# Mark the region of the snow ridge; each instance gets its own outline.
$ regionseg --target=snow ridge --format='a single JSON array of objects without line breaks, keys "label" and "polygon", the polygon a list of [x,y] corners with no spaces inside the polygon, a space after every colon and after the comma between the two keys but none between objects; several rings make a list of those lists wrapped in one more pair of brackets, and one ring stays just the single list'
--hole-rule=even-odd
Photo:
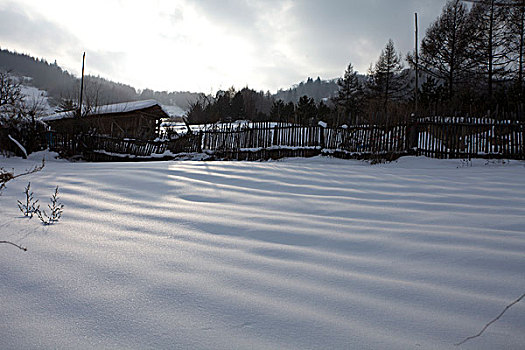
[{"label": "snow ridge", "polygon": [[[362,162],[323,158],[262,162],[67,163],[49,160],[42,172],[11,183],[2,195],[0,237],[27,245],[27,254],[3,247],[0,256],[0,293],[2,300],[0,331],[4,348],[63,348],[320,349],[455,349],[454,344],[475,333],[524,291],[525,272],[525,169],[523,161],[500,166],[475,160],[470,167],[458,168],[459,161],[402,158],[398,163],[372,166]],[[525,305],[518,303],[480,337],[463,344],[461,349],[522,349],[525,342]],[[22,192],[29,180],[37,198],[52,191],[59,184],[65,206],[62,222],[49,228],[21,218],[13,204]],[[1,159],[4,167],[27,168],[32,161]]]}]

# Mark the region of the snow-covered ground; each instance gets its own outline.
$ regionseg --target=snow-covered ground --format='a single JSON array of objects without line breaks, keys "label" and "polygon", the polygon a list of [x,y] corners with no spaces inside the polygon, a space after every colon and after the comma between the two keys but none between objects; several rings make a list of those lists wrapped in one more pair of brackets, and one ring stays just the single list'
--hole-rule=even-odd
[{"label": "snow-covered ground", "polygon": [[[0,240],[10,240],[28,247],[28,253],[7,245],[0,245],[0,349],[154,349],[523,349],[525,345],[525,301],[515,304],[481,336],[458,347],[453,345],[478,331],[525,291],[525,163],[516,161],[504,164],[479,160],[470,165],[456,160],[431,160],[424,158],[403,158],[396,163],[371,166],[364,162],[322,158],[263,162],[71,163],[50,159],[42,172],[11,181],[0,198]],[[16,206],[28,181],[43,206],[59,184],[65,213],[58,225],[44,226],[36,219],[24,219]],[[39,154],[26,160],[0,158],[0,166],[19,171],[39,162]]]}]

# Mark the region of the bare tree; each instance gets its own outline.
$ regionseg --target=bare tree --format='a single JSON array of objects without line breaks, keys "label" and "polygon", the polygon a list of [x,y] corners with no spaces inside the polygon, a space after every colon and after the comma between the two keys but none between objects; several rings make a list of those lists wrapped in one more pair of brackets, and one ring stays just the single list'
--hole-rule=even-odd
[{"label": "bare tree", "polygon": [[510,14],[508,6],[501,6],[502,2],[494,0],[481,0],[475,2],[470,14],[471,21],[475,26],[475,31],[471,41],[472,47],[471,55],[477,64],[476,73],[482,76],[486,82],[487,94],[490,103],[493,102],[495,84],[503,81],[507,78],[509,66],[511,62],[509,50],[507,29],[507,20]]},{"label": "bare tree", "polygon": [[20,106],[23,101],[23,95],[21,89],[21,85],[18,80],[11,76],[10,72],[0,71],[0,113],[9,113],[13,112],[13,109]]},{"label": "bare tree", "polygon": [[94,113],[99,106],[109,103],[109,100],[107,100],[103,85],[104,80],[103,79],[90,76],[85,76],[82,106],[82,109],[79,109],[79,97],[78,92],[73,89],[61,95],[60,101],[55,111],[58,113],[71,113],[72,116],[79,117],[84,117],[93,113]]},{"label": "bare tree", "polygon": [[524,73],[525,39],[525,0],[515,0],[511,3],[509,19],[507,23],[509,28],[508,32],[509,38],[508,42],[511,55],[512,64],[511,67],[516,83],[517,90],[522,97],[524,94]]},{"label": "bare tree", "polygon": [[99,80],[88,75],[85,79],[84,93],[82,110],[80,116],[85,116],[94,113],[99,106],[104,105],[110,103],[105,99],[103,89],[102,82]]},{"label": "bare tree", "polygon": [[[470,59],[469,46],[474,28],[469,19],[469,12],[465,5],[459,0],[449,0],[443,9],[442,13],[428,29],[426,35],[422,41],[419,59],[420,64],[420,68],[428,74],[445,83],[449,97],[453,97],[456,91],[456,85],[460,83],[466,77],[473,66],[472,60]],[[413,57],[409,54],[408,59],[414,65]]]},{"label": "bare tree", "polygon": [[23,94],[21,84],[19,80],[16,76],[12,76],[9,72],[0,72],[0,125],[7,129],[11,140],[16,139],[17,146],[22,145],[21,149],[25,156],[26,150],[30,153],[39,149],[41,132],[45,131],[45,125],[37,119],[44,114],[46,102],[44,96],[36,96],[28,97]]}]

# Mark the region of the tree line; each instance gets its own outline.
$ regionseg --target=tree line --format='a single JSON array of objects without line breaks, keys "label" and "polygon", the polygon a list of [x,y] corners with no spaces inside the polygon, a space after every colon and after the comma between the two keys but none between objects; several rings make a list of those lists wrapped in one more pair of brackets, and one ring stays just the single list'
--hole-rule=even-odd
[{"label": "tree line", "polygon": [[[419,52],[409,52],[405,57],[396,50],[393,40],[389,40],[375,63],[371,64],[365,77],[358,74],[350,62],[343,77],[337,80],[338,89],[334,96],[322,99],[306,94],[299,98],[283,91],[275,96],[269,108],[271,98],[246,88],[237,93],[234,89],[218,92],[215,98],[202,98],[191,106],[188,115],[191,123],[207,123],[240,119],[281,121],[306,125],[316,124],[322,120],[332,126],[340,126],[344,124],[389,122],[407,118],[414,113],[420,116],[435,115],[522,116],[524,97],[525,0],[471,0],[469,4],[461,0],[448,0],[441,13],[429,27],[421,41]],[[265,104],[255,108],[257,113],[247,113],[247,96],[260,95]],[[419,81],[416,87],[416,73]],[[321,84],[319,78],[316,83]]]},{"label": "tree line", "polygon": [[[406,117],[412,113],[420,115],[489,115],[522,114],[524,98],[523,63],[524,56],[525,0],[472,0],[470,5],[461,0],[448,0],[437,20],[430,25],[421,41],[419,52],[408,53],[403,61],[401,54],[397,53],[391,40],[387,44],[376,63],[370,67],[366,80],[362,85],[358,80],[351,64],[347,68],[345,75],[339,82],[340,90],[334,101],[336,107],[351,121],[362,119]],[[416,88],[414,80],[417,71],[420,84]]]},{"label": "tree line", "polygon": [[286,103],[292,102],[297,103],[302,96],[307,96],[313,98],[316,103],[319,103],[322,99],[333,96],[338,89],[337,79],[327,80],[322,80],[319,76],[315,80],[310,77],[305,81],[301,82],[286,90],[279,89],[274,96],[275,100],[281,100]]}]

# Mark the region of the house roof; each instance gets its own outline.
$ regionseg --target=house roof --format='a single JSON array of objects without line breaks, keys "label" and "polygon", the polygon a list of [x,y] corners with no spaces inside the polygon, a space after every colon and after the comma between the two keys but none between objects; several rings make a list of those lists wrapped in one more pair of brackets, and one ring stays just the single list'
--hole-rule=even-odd
[{"label": "house roof", "polygon": [[[128,102],[108,105],[99,106],[95,107],[93,111],[87,115],[102,115],[122,113],[137,111],[149,108],[155,106],[159,106],[166,115],[167,118],[169,115],[156,100],[145,100],[141,101]],[[49,121],[72,118],[76,115],[73,111],[68,111],[64,112],[57,113],[39,118],[43,122]]]}]

